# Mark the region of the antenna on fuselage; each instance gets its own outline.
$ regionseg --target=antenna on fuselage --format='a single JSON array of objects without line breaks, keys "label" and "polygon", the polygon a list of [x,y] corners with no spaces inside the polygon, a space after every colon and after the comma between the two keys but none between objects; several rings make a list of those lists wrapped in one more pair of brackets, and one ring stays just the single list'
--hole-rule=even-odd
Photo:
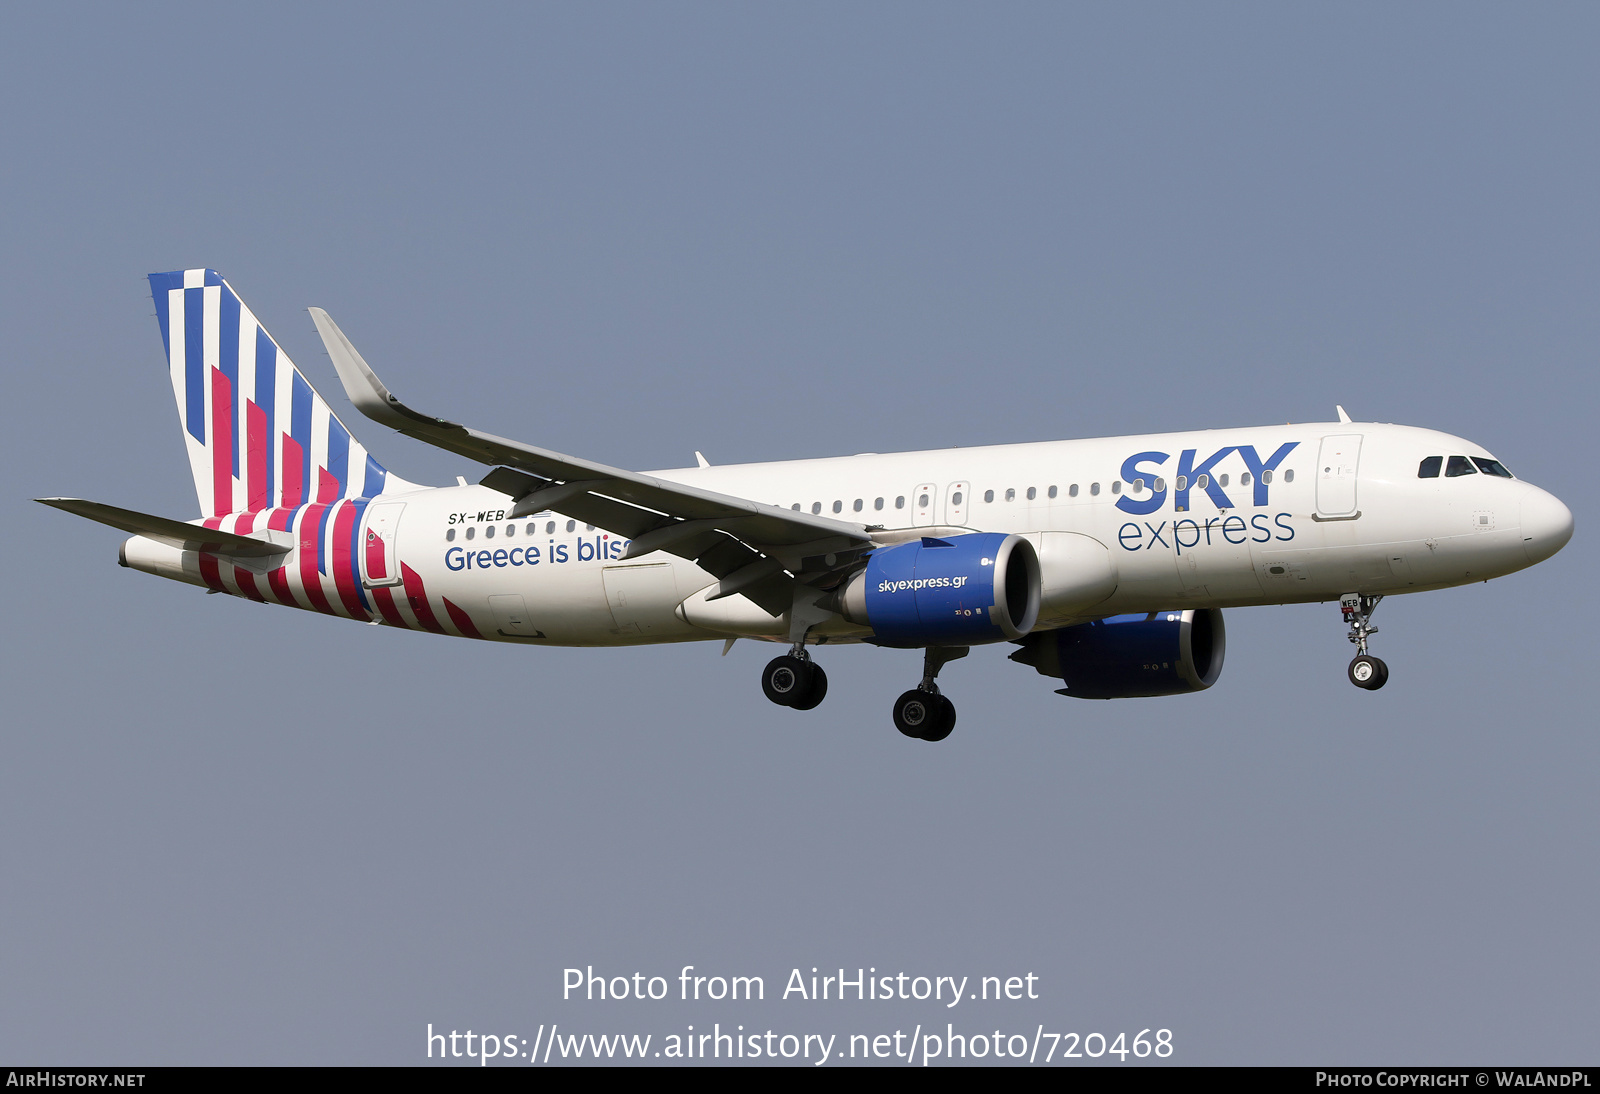
[{"label": "antenna on fuselage", "polygon": [[1353,422],[1342,405],[1336,405],[1336,409],[1339,422],[1347,424]]}]

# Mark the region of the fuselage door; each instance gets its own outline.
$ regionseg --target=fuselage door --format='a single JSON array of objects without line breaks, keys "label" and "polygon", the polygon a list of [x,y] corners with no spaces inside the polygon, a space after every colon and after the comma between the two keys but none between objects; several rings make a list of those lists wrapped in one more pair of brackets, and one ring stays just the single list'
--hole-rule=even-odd
[{"label": "fuselage door", "polygon": [[936,523],[935,516],[937,493],[937,484],[921,484],[916,487],[912,497],[913,515],[914,526],[929,526]]},{"label": "fuselage door", "polygon": [[362,535],[361,570],[364,583],[368,588],[399,585],[403,580],[396,551],[398,527],[404,506],[402,502],[375,502],[366,509],[366,526]]},{"label": "fuselage door", "polygon": [[677,623],[674,611],[681,598],[677,593],[673,566],[668,563],[647,563],[632,565],[608,566],[602,570],[604,588],[617,633],[646,635],[670,629]]},{"label": "fuselage door", "polygon": [[1318,514],[1332,517],[1353,515],[1357,509],[1357,480],[1362,434],[1330,435],[1322,439],[1317,467],[1316,506]]},{"label": "fuselage door", "polygon": [[948,486],[944,523],[964,527],[967,523],[967,508],[970,501],[970,482],[963,481],[952,483]]}]

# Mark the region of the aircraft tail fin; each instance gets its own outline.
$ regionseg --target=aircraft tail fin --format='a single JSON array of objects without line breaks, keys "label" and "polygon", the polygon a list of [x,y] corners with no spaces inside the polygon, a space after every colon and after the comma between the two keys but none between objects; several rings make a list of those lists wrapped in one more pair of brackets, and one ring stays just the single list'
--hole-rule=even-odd
[{"label": "aircraft tail fin", "polygon": [[202,515],[208,517],[356,497],[370,497],[412,485],[389,474],[351,434],[219,273],[206,268],[148,275]]}]

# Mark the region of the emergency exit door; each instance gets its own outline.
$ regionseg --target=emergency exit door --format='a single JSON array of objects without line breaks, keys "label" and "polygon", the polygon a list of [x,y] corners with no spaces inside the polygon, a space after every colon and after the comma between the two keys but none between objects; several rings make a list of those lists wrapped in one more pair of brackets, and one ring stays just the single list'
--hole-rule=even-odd
[{"label": "emergency exit door", "polygon": [[398,502],[382,502],[369,505],[366,515],[366,525],[360,557],[364,584],[370,588],[399,585],[403,580],[395,550],[398,526],[405,504]]}]

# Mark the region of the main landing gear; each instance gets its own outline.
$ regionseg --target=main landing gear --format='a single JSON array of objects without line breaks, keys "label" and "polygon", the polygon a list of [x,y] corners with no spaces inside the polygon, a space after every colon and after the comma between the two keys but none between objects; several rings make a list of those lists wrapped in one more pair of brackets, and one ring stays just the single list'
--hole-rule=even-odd
[{"label": "main landing gear", "polygon": [[827,692],[827,677],[823,669],[813,661],[802,646],[790,654],[773,659],[763,671],[762,686],[766,697],[774,703],[800,710],[811,710],[823,701]]},{"label": "main landing gear", "polygon": [[[969,654],[969,647],[929,647],[924,650],[924,677],[919,686],[902,694],[894,703],[893,718],[897,729],[908,738],[940,742],[949,736],[956,723],[956,711],[951,701],[940,693],[935,679],[944,665]],[[762,691],[772,703],[800,710],[812,710],[825,699],[828,685],[826,674],[811,658],[803,644],[797,644],[790,653],[769,661],[762,674]]]},{"label": "main landing gear", "polygon": [[946,663],[967,656],[969,647],[929,647],[925,649],[924,678],[918,687],[902,694],[894,704],[893,717],[897,729],[907,737],[928,741],[941,741],[949,736],[956,722],[956,713],[953,703],[940,693],[936,681],[937,674]]},{"label": "main landing gear", "polygon": [[1357,655],[1349,664],[1348,677],[1355,686],[1368,690],[1376,690],[1384,686],[1390,676],[1386,662],[1367,653],[1369,637],[1379,631],[1370,625],[1370,619],[1383,596],[1366,596],[1358,594],[1346,594],[1341,599],[1340,604],[1343,617],[1350,627],[1348,640],[1357,646]]}]

